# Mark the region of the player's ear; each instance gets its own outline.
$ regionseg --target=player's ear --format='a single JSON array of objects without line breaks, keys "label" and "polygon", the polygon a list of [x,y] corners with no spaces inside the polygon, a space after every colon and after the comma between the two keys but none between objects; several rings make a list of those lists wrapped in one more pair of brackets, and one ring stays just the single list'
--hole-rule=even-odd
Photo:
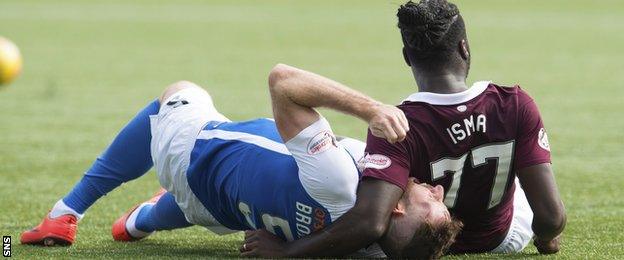
[{"label": "player's ear", "polygon": [[392,214],[403,215],[406,213],[405,210],[406,207],[405,207],[404,203],[400,200],[397,204],[395,208],[393,209]]},{"label": "player's ear", "polygon": [[463,39],[459,42],[458,46],[459,52],[462,58],[467,61],[468,59],[469,61],[470,53],[468,47],[467,41],[464,39]]},{"label": "player's ear", "polygon": [[407,56],[407,51],[406,47],[403,47],[402,49],[402,53],[404,58],[404,62],[405,61],[407,65],[411,67],[411,63],[410,62],[408,54]]}]

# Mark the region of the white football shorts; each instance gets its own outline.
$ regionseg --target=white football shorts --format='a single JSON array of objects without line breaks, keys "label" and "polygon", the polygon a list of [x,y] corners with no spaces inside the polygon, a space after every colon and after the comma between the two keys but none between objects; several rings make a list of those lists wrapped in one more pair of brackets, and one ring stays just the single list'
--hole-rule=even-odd
[{"label": "white football shorts", "polygon": [[532,225],[533,213],[525,194],[517,178],[515,181],[516,187],[514,197],[513,218],[508,232],[502,243],[496,248],[491,251],[493,253],[500,253],[504,254],[521,252],[530,242],[534,234],[531,225]]},{"label": "white football shorts", "polygon": [[150,117],[152,138],[151,143],[151,153],[161,186],[174,195],[176,201],[189,223],[203,226],[219,235],[234,232],[222,226],[216,220],[202,204],[190,189],[186,175],[187,170],[190,163],[190,155],[198,134],[206,123],[210,121],[231,121],[217,111],[209,94],[203,89],[196,87],[190,87],[178,91],[161,103],[159,113]]}]

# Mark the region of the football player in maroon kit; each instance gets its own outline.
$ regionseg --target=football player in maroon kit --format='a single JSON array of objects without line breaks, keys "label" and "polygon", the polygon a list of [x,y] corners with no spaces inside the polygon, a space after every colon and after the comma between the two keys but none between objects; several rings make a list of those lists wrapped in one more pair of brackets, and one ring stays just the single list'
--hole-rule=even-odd
[{"label": "football player in maroon kit", "polygon": [[279,242],[262,231],[246,232],[246,243],[254,242],[245,255],[268,256],[330,256],[343,255],[377,241],[390,257],[418,257],[418,232],[403,241],[387,238],[401,228],[387,223],[406,186],[417,182],[444,186],[444,202],[453,216],[464,223],[463,229],[450,249],[451,253],[474,253],[485,252],[508,253],[521,251],[532,238],[539,252],[545,254],[559,252],[560,235],[566,223],[565,211],[556,186],[551,165],[549,144],[539,112],[532,98],[518,86],[504,87],[488,82],[477,82],[470,88],[465,84],[471,61],[464,22],[456,6],[444,0],[423,0],[418,3],[409,2],[399,8],[397,16],[404,46],[403,51],[405,60],[411,68],[419,90],[398,106],[405,114],[409,122],[409,132],[405,133],[402,129],[385,134],[386,140],[368,132],[365,167],[354,207],[328,228],[302,239],[288,243]]}]

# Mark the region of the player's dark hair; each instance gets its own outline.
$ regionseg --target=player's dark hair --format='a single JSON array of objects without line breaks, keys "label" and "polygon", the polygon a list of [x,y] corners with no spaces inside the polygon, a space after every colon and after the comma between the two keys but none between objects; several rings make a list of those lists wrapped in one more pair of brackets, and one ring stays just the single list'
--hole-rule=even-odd
[{"label": "player's dark hair", "polygon": [[458,51],[460,41],[466,38],[465,24],[457,6],[444,0],[422,0],[417,3],[410,1],[400,7],[397,12],[398,24],[407,56],[411,65],[415,65],[427,69],[440,69],[460,65],[464,62]]},{"label": "player's dark hair", "polygon": [[451,220],[435,225],[427,223],[422,224],[416,231],[410,242],[409,242],[400,255],[401,258],[416,259],[439,259],[444,255],[455,241],[456,236],[461,230],[463,226],[462,222],[454,218]]}]

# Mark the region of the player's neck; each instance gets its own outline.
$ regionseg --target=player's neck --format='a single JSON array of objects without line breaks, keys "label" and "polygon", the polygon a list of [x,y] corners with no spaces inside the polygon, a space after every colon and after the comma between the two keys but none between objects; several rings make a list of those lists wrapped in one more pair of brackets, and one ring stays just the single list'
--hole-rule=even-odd
[{"label": "player's neck", "polygon": [[443,94],[448,94],[461,92],[467,90],[468,88],[465,81],[465,77],[459,76],[455,74],[446,73],[440,74],[426,74],[422,73],[418,74],[415,73],[415,77],[419,92],[427,92]]}]

